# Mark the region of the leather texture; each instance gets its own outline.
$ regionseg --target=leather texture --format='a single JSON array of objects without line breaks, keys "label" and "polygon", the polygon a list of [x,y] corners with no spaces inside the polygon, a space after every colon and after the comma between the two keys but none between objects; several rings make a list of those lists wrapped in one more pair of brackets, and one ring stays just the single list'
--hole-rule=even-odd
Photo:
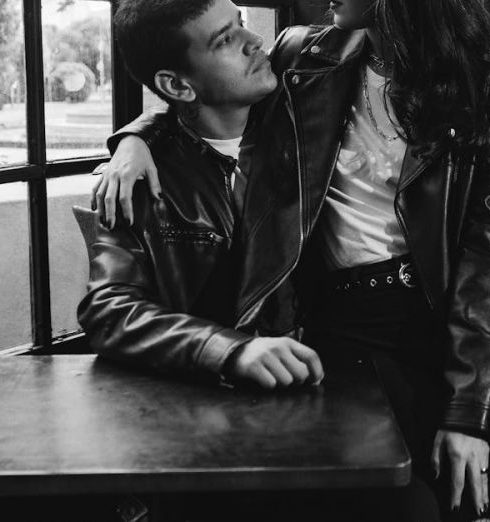
[{"label": "leather texture", "polygon": [[235,166],[235,161],[218,153],[204,142],[189,133],[174,119],[167,132],[154,142],[154,155],[163,191],[162,202],[152,198],[145,182],[137,182],[134,191],[135,224],[130,227],[119,214],[116,227],[110,232],[100,224],[90,246],[91,261],[88,293],[79,305],[78,317],[92,348],[101,355],[122,361],[151,368],[164,373],[181,373],[213,378],[218,377],[226,357],[253,336],[233,329],[234,303],[236,299],[236,264],[232,247],[235,221],[233,197],[231,191],[230,176]]}]

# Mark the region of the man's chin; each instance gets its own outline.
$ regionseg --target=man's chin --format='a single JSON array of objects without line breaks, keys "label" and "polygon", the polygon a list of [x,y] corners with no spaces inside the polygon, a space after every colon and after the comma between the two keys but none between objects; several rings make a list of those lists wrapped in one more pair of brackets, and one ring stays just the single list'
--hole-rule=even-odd
[{"label": "man's chin", "polygon": [[269,94],[275,90],[277,88],[278,84],[278,80],[275,74],[274,73],[270,73],[263,81],[264,91],[266,91],[265,95]]}]

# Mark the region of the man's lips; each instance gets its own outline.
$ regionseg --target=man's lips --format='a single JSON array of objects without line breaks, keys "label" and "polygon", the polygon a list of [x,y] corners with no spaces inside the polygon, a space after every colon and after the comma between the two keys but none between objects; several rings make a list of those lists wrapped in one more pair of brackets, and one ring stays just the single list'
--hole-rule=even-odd
[{"label": "man's lips", "polygon": [[256,72],[269,62],[269,60],[266,54],[264,53],[260,53],[258,57],[255,59],[250,68],[250,71],[252,74]]}]

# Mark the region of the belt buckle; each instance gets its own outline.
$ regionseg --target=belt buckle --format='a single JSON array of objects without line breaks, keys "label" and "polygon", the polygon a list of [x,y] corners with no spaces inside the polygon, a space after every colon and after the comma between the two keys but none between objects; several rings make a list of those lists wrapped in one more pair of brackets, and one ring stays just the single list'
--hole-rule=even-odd
[{"label": "belt buckle", "polygon": [[414,268],[413,267],[412,265],[409,261],[408,263],[401,263],[398,276],[399,278],[400,283],[404,286],[408,288],[415,288],[416,286],[415,284],[411,283],[412,277],[413,279],[413,274],[408,271]]}]

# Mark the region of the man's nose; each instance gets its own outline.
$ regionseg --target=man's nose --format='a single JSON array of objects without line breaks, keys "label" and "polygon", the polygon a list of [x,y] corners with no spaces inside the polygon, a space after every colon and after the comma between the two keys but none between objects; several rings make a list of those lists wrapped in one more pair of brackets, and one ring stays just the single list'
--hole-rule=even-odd
[{"label": "man's nose", "polygon": [[250,55],[253,54],[262,48],[264,44],[264,39],[259,35],[250,31],[247,31],[247,41],[245,47],[245,52]]}]

